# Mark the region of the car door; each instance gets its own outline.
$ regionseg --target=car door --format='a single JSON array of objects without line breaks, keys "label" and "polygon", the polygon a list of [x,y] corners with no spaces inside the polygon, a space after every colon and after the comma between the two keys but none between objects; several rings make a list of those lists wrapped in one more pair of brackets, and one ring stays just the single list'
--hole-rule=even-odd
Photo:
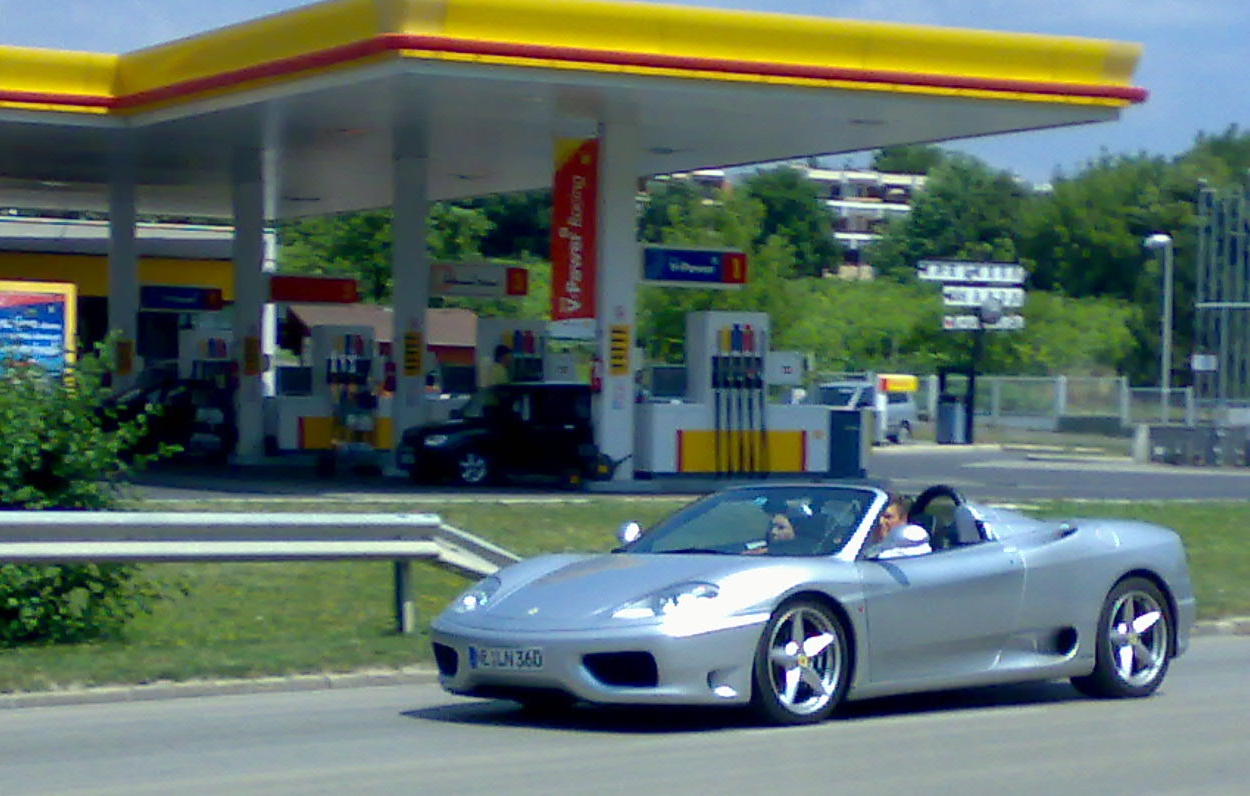
[{"label": "car door", "polygon": [[562,473],[579,467],[579,447],[586,439],[589,428],[590,398],[588,390],[580,390],[575,387],[554,387],[535,395],[534,418],[531,428],[533,436],[533,448],[539,467],[547,473]]},{"label": "car door", "polygon": [[860,560],[857,564],[863,584],[868,635],[868,677],[875,684],[958,677],[992,668],[1006,640],[1015,631],[1024,579],[1020,553],[996,541],[985,541],[917,556],[877,560]]},{"label": "car door", "polygon": [[497,388],[497,399],[486,411],[486,431],[478,444],[483,448],[482,452],[494,461],[502,472],[525,472],[526,453],[531,443],[527,429],[527,422],[532,410],[529,392],[514,387],[508,386]]}]

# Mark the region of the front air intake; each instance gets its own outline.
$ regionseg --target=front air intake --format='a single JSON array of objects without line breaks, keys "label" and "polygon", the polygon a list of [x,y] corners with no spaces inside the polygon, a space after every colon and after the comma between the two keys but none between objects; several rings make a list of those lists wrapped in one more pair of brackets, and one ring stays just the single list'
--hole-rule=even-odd
[{"label": "front air intake", "polygon": [[607,686],[643,688],[658,686],[658,669],[654,658],[650,653],[638,651],[634,652],[595,653],[584,656],[583,661],[585,667],[596,680]]}]

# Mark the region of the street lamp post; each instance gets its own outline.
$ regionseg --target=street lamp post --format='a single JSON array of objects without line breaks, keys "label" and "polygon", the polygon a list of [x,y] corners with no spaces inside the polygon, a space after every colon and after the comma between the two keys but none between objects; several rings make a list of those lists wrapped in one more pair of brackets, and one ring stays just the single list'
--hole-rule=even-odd
[{"label": "street lamp post", "polygon": [[1145,247],[1152,250],[1162,249],[1163,262],[1163,300],[1160,383],[1161,387],[1161,406],[1162,422],[1170,422],[1170,398],[1173,302],[1173,240],[1170,235],[1163,233],[1155,233],[1144,239]]}]

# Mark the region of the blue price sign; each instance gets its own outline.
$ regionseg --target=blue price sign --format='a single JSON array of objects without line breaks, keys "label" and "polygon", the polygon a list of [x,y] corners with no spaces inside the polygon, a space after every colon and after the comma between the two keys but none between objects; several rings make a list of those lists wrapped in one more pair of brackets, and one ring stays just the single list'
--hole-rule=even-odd
[{"label": "blue price sign", "polygon": [[185,286],[145,285],[140,287],[140,307],[145,310],[188,311],[209,311],[222,309],[224,303],[221,289]]},{"label": "blue price sign", "polygon": [[643,275],[645,280],[673,283],[688,283],[703,287],[736,287],[746,283],[747,259],[745,253],[727,250],[687,249],[663,247],[648,247],[644,250]]}]

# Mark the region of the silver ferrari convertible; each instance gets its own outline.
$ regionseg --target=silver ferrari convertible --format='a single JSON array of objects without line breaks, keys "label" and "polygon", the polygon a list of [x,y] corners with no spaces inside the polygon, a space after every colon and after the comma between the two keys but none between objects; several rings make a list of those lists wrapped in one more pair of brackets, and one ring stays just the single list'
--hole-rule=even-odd
[{"label": "silver ferrari convertible", "polygon": [[456,694],[513,699],[535,707],[575,702],[631,704],[751,705],[767,722],[789,724],[823,721],[845,700],[1018,681],[1069,678],[1081,692],[1098,697],[1143,697],[1158,689],[1173,658],[1185,651],[1197,610],[1180,537],[1167,528],[1140,522],[1091,519],[1047,521],[966,501],[956,489],[939,485],[922,492],[911,505],[907,520],[927,531],[928,541],[899,555],[882,550],[878,530],[890,497],[871,484],[822,484],[736,486],[700,499],[645,531],[631,523],[622,528],[612,554],[547,554],[508,567],[467,589],[432,625],[433,647],[442,686]]}]

